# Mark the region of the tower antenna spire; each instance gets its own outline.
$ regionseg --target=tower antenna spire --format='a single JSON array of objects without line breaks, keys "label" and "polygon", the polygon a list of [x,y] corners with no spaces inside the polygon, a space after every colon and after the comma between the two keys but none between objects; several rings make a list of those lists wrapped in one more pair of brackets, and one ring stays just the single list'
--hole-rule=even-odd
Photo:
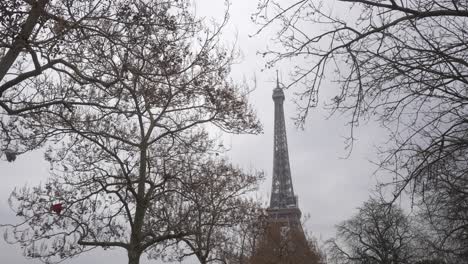
[{"label": "tower antenna spire", "polygon": [[277,88],[280,88],[279,81],[279,70],[276,70],[277,80]]}]

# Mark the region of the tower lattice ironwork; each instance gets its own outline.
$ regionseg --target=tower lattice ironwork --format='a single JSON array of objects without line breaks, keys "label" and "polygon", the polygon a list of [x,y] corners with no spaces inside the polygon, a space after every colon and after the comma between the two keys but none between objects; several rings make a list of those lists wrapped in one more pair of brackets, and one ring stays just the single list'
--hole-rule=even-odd
[{"label": "tower lattice ironwork", "polygon": [[294,193],[289,160],[288,148],[284,112],[284,93],[277,80],[277,86],[273,91],[273,99],[275,108],[274,121],[274,143],[273,172],[272,189],[269,208],[267,208],[267,220],[264,231],[250,259],[249,263],[254,264],[281,264],[285,263],[304,264],[316,264],[320,263],[320,257],[316,251],[310,245],[306,237],[300,221],[301,217],[301,212],[298,206],[298,201]]},{"label": "tower lattice ironwork", "polygon": [[270,221],[286,224],[300,226],[301,211],[298,207],[297,195],[295,197],[291,174],[289,159],[287,139],[283,105],[285,97],[283,91],[280,87],[278,78],[277,80],[277,86],[273,91],[272,97],[274,102],[275,109],[274,116],[274,147],[272,188],[270,201],[270,205],[267,211],[269,216]]}]

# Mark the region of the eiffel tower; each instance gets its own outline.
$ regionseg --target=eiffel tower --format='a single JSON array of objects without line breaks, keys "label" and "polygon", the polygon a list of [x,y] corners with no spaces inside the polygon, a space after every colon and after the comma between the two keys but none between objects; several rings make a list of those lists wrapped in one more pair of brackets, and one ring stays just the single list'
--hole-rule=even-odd
[{"label": "eiffel tower", "polygon": [[298,206],[298,200],[294,193],[290,168],[283,103],[285,98],[284,93],[279,84],[279,79],[277,79],[277,86],[273,91],[273,99],[275,108],[274,117],[274,140],[273,173],[272,188],[269,207],[266,210],[267,215],[266,220],[266,227],[248,264],[317,264],[322,263],[320,255],[308,242],[300,221],[301,217],[301,212]]},{"label": "eiffel tower", "polygon": [[302,231],[302,227],[300,222],[301,212],[298,206],[298,201],[297,196],[294,195],[294,191],[291,174],[289,159],[287,139],[283,105],[285,97],[283,90],[280,88],[278,76],[277,78],[277,86],[273,91],[272,97],[274,102],[275,109],[274,114],[274,128],[273,171],[272,188],[269,208],[267,210],[269,222],[276,223],[282,226],[286,226],[298,228]]}]

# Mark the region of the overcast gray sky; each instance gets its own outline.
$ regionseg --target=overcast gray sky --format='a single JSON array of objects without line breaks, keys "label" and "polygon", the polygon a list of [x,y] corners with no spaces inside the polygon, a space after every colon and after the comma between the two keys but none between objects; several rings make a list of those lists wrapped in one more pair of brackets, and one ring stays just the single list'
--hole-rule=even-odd
[{"label": "overcast gray sky", "polygon": [[[299,198],[299,205],[304,215],[311,215],[304,227],[321,240],[325,240],[333,235],[335,224],[350,217],[361,203],[367,199],[375,184],[375,178],[372,174],[376,168],[368,160],[374,160],[375,145],[382,141],[381,131],[376,125],[368,124],[357,130],[357,140],[350,158],[342,159],[346,154],[344,139],[350,128],[345,126],[346,117],[334,116],[328,119],[328,112],[323,109],[323,103],[333,95],[333,84],[321,90],[320,106],[311,112],[304,130],[296,129],[291,119],[295,113],[295,107],[291,100],[293,96],[293,90],[286,91],[285,111],[291,169],[295,191]],[[256,89],[251,95],[251,102],[257,110],[258,115],[264,125],[264,134],[255,136],[227,135],[225,144],[232,148],[226,155],[236,164],[246,169],[264,170],[268,179],[260,187],[259,195],[266,201],[269,197],[269,192],[271,185],[273,129],[273,102],[271,98],[272,90],[275,86],[275,70],[262,71],[265,61],[255,53],[271,44],[271,30],[250,39],[257,27],[249,20],[257,5],[257,0],[233,0],[230,12],[231,20],[224,34],[227,45],[237,38],[237,43],[243,54],[243,61],[234,66],[232,77],[236,80],[245,80],[252,84],[256,79]],[[15,163],[0,162],[0,223],[10,223],[16,219],[7,205],[8,196],[15,186],[36,185],[48,177],[48,164],[43,161],[42,150],[20,156]],[[75,258],[65,263],[127,263],[125,252],[117,250],[96,250]],[[38,261],[24,259],[18,245],[8,245],[0,238],[0,263],[16,264],[23,263],[41,263]],[[201,16],[219,18],[224,9],[223,0],[197,0],[197,14]],[[278,65],[283,80],[287,78],[287,70],[290,65]],[[142,263],[148,263],[146,257],[142,257]],[[189,260],[183,263],[197,263]]]}]

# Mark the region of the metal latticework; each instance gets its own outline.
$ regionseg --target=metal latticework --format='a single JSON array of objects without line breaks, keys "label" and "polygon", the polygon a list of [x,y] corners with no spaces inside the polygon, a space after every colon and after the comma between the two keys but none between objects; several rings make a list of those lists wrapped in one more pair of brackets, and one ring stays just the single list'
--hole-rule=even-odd
[{"label": "metal latticework", "polygon": [[297,199],[294,192],[291,175],[289,160],[288,148],[283,104],[285,98],[283,90],[279,86],[279,81],[275,89],[274,89],[272,97],[275,105],[274,124],[274,145],[273,170],[272,189],[270,201],[270,206],[268,210],[270,221],[286,224],[300,226],[300,221],[301,213],[298,207]]},{"label": "metal latticework", "polygon": [[273,170],[272,190],[270,204],[270,208],[288,208],[297,207],[297,202],[295,197],[291,178],[286,131],[283,104],[285,96],[282,89],[278,86],[273,92],[273,98],[275,106],[274,123],[274,147]]},{"label": "metal latticework", "polygon": [[310,246],[305,235],[300,221],[301,217],[301,212],[298,206],[297,199],[294,194],[289,161],[288,148],[283,104],[285,99],[284,94],[278,83],[277,87],[273,92],[273,98],[275,106],[273,175],[270,205],[267,211],[267,226],[249,262],[253,264],[282,263],[290,263],[305,264],[318,263],[316,254]]},{"label": "metal latticework", "polygon": [[274,157],[272,189],[270,205],[266,211],[267,215],[267,224],[251,257],[248,263],[257,264],[284,263],[307,264],[315,264],[319,263],[320,257],[309,244],[300,221],[301,217],[301,212],[298,207],[298,203],[294,193],[289,162],[288,149],[283,105],[285,97],[283,91],[278,84],[273,93],[273,98],[275,106],[274,145]]}]

